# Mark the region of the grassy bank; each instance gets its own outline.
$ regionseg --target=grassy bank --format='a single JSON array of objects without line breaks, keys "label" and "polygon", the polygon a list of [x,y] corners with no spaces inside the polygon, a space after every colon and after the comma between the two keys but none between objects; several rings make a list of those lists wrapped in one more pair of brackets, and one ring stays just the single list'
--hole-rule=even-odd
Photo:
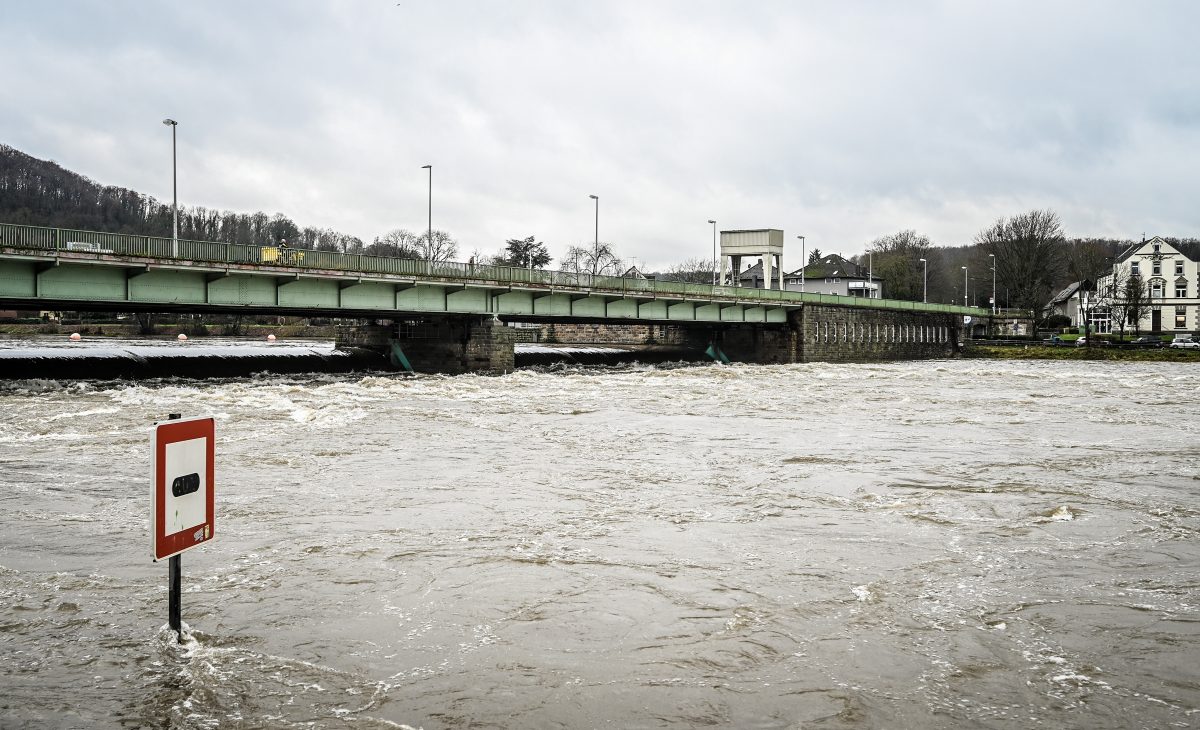
[{"label": "grassy bank", "polygon": [[1132,349],[1113,347],[1054,347],[1032,344],[1025,346],[1006,346],[969,344],[963,351],[964,357],[975,358],[1035,360],[1106,360],[1190,362],[1200,364],[1200,350],[1161,348]]}]

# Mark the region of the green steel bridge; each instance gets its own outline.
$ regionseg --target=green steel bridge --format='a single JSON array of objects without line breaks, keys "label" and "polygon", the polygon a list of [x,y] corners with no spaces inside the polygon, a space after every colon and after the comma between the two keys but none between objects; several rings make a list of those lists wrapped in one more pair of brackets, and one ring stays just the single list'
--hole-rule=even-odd
[{"label": "green steel bridge", "polygon": [[739,287],[703,285],[568,272],[395,258],[260,245],[246,245],[0,223],[0,308],[19,309],[206,312],[400,319],[412,315],[487,315],[548,321],[609,319],[671,322],[786,323],[789,312],[808,304],[917,313],[991,316],[982,308]]}]

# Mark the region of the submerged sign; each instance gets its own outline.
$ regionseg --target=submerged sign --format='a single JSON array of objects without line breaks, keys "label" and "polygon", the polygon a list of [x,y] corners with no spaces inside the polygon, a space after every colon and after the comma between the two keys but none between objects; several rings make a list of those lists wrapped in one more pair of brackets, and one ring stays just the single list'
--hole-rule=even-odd
[{"label": "submerged sign", "polygon": [[153,555],[155,561],[176,555],[214,538],[214,460],[215,420],[209,417],[163,421],[155,425],[151,461],[152,476],[151,525]]}]

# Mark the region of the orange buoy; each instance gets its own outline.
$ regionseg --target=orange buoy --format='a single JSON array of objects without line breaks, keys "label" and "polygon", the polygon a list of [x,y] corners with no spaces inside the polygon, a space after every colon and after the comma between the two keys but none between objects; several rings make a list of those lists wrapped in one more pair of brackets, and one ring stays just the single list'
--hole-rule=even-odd
[{"label": "orange buoy", "polygon": [[82,336],[78,333],[73,333],[68,337],[72,341],[80,341]]},{"label": "orange buoy", "polygon": [[276,336],[273,334],[268,334],[266,339],[270,342],[274,342],[276,340]]},{"label": "orange buoy", "polygon": [[182,341],[186,341],[188,338],[186,334],[182,333],[178,335],[177,339],[182,342]]}]

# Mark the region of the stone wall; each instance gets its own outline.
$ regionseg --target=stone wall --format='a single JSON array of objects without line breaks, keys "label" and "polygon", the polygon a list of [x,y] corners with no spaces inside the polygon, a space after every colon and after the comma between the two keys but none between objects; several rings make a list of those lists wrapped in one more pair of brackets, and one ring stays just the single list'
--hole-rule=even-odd
[{"label": "stone wall", "polygon": [[955,315],[836,307],[821,305],[806,305],[799,318],[793,318],[793,324],[797,327],[803,361],[874,361],[943,358],[958,354],[963,317]]},{"label": "stone wall", "polygon": [[802,361],[802,353],[799,347],[797,330],[792,324],[753,325],[743,324],[730,324],[714,333],[715,344],[733,361],[763,364],[784,364]]},{"label": "stone wall", "polygon": [[866,309],[825,305],[805,305],[802,309],[791,311],[787,325],[729,325],[716,334],[717,344],[731,360],[756,363],[827,362],[857,362],[941,358],[953,356],[957,353],[963,318],[953,315]]},{"label": "stone wall", "polygon": [[454,374],[469,372],[511,372],[514,368],[514,335],[512,330],[488,317],[444,317],[421,322],[400,322],[394,325],[394,336],[415,371]]},{"label": "stone wall", "polygon": [[545,343],[576,344],[619,344],[707,346],[709,328],[684,326],[676,324],[618,323],[582,323],[564,322],[543,324],[540,328],[538,341]]},{"label": "stone wall", "polygon": [[415,372],[433,372],[453,374],[468,372],[511,372],[514,368],[514,331],[488,317],[440,317],[414,321],[403,320],[389,325],[372,324],[349,328],[339,333],[337,343],[339,347],[358,347],[387,352],[393,340],[398,343]]}]

